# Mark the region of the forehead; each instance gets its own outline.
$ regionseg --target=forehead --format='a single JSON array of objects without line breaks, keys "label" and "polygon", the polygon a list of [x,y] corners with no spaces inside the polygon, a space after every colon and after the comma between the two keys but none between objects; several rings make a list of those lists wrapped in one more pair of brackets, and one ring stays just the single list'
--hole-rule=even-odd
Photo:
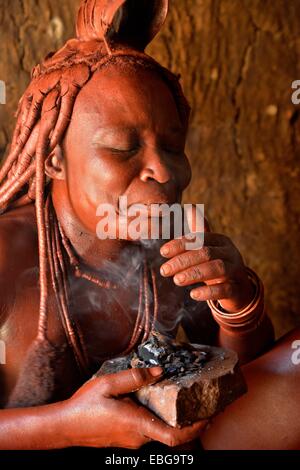
[{"label": "forehead", "polygon": [[97,115],[97,120],[103,121],[103,124],[122,124],[125,120],[127,125],[148,125],[155,122],[159,125],[168,122],[173,126],[182,127],[175,100],[168,86],[156,71],[135,67],[126,64],[122,66],[110,65],[96,72],[90,80],[80,92],[75,103],[72,121],[76,121],[83,116],[86,118]]}]

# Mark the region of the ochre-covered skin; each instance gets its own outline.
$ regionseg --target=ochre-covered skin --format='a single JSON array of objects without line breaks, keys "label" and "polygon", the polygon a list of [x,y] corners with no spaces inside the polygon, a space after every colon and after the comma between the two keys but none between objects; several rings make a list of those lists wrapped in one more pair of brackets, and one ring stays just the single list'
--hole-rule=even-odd
[{"label": "ochre-covered skin", "polygon": [[[205,230],[205,248],[187,254],[175,239],[168,242],[169,253],[162,254],[156,245],[152,251],[128,240],[100,241],[96,235],[96,207],[105,201],[117,205],[118,196],[126,194],[130,203],[180,202],[182,193],[189,183],[192,174],[184,150],[189,110],[176,77],[162,68],[142,52],[161,26],[166,14],[167,0],[155,1],[156,10],[150,14],[145,2],[145,33],[143,37],[122,23],[126,10],[113,32],[103,20],[91,25],[92,9],[110,24],[120,6],[134,6],[134,2],[88,0],[81,3],[87,14],[80,13],[77,28],[79,38],[69,41],[63,49],[35,68],[32,81],[21,100],[11,150],[0,172],[0,264],[1,338],[7,345],[7,364],[1,367],[0,449],[36,449],[57,448],[75,445],[137,448],[153,439],[174,446],[199,438],[207,423],[201,423],[179,430],[168,427],[144,408],[138,406],[127,397],[129,393],[157,379],[160,369],[132,370],[86,382],[104,359],[120,354],[130,345],[137,316],[138,274],[135,265],[145,258],[152,267],[152,286],[156,285],[159,309],[158,324],[169,333],[176,333],[179,315],[189,286],[202,281],[205,285],[195,288],[189,321],[185,322],[186,332],[194,341],[206,332],[199,326],[204,315],[208,315],[207,323],[216,328],[204,301],[217,298],[227,312],[236,312],[249,304],[253,296],[253,289],[240,254],[228,237]],[[243,362],[253,361],[243,369],[249,380],[250,408],[247,396],[228,408],[227,413],[217,418],[202,439],[205,447],[249,447],[297,448],[300,442],[299,417],[296,388],[300,381],[300,371],[290,361],[291,339],[297,338],[297,331],[260,359],[252,360],[272,347],[273,327],[267,316],[257,329],[243,336],[220,329],[214,338],[214,343],[236,350]],[[115,290],[105,282],[115,269],[120,279]],[[175,275],[184,270],[187,278],[181,284]],[[257,432],[257,417],[263,412],[265,417]],[[231,431],[231,409],[235,420],[235,429]],[[288,402],[282,400],[283,382]],[[167,262],[170,269],[163,271],[161,266]],[[273,410],[278,400],[278,416]],[[281,435],[291,436],[282,442]],[[280,423],[280,431],[273,423]]]}]

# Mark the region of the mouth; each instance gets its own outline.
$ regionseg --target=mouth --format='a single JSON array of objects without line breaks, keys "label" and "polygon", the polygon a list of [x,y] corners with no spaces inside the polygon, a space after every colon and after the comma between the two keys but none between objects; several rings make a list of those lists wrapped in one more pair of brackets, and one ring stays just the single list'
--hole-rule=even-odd
[{"label": "mouth", "polygon": [[167,216],[170,216],[171,209],[175,204],[182,208],[181,204],[172,202],[164,202],[161,201],[157,202],[153,202],[145,204],[146,203],[136,203],[129,205],[124,211],[124,208],[118,208],[118,215],[121,217],[136,217],[136,216],[148,218],[156,218],[161,219]]}]

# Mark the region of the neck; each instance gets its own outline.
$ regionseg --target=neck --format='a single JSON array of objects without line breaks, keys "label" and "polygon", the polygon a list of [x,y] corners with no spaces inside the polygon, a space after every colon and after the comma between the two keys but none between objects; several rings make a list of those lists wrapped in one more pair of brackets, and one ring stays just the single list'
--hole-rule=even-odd
[{"label": "neck", "polygon": [[[71,244],[80,261],[90,268],[97,271],[109,263],[113,263],[117,265],[120,260],[123,252],[128,250],[132,254],[128,257],[128,264],[134,257],[133,252],[140,253],[140,246],[127,241],[119,240],[100,240],[95,233],[90,232],[81,222],[75,213],[67,195],[66,185],[64,181],[53,181],[51,193],[53,204],[58,220],[64,232]],[[124,265],[124,259],[121,264]]]}]

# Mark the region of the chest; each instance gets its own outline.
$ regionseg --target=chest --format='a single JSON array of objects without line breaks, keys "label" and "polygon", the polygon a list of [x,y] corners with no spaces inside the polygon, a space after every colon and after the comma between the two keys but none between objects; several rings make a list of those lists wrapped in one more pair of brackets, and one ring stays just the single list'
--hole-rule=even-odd
[{"label": "chest", "polygon": [[[136,324],[140,304],[139,299],[140,287],[139,283],[121,286],[116,290],[101,289],[85,280],[77,280],[75,284],[70,283],[69,302],[69,314],[79,332],[87,354],[90,365],[96,371],[104,360],[121,352],[128,346]],[[38,273],[36,268],[16,281],[15,295],[7,307],[7,317],[0,329],[0,338],[5,345],[6,364],[0,366],[1,370],[0,376],[1,380],[2,398],[4,402],[14,387],[28,349],[36,337],[38,327],[40,294],[38,284]],[[158,278],[157,287],[158,315],[156,327],[165,334],[175,331],[181,312],[183,290],[174,286],[172,281]],[[57,379],[60,385],[62,395],[69,396],[79,387],[79,378],[78,369],[70,347],[65,353],[64,358],[57,371]],[[58,311],[55,295],[50,286],[48,298],[48,325],[47,334],[50,341],[57,346],[64,344],[67,340]],[[153,291],[149,290],[150,314],[153,315]]]},{"label": "chest", "polygon": [[[149,316],[147,320],[149,327],[153,326],[166,334],[172,334],[176,329],[182,307],[183,295],[183,290],[175,287],[173,282],[167,279],[156,278],[155,293],[153,286],[147,288],[147,296],[145,289],[141,289],[141,284],[137,282],[129,284],[119,285],[117,289],[102,289],[84,280],[79,281],[71,287],[71,303],[70,307],[72,317],[76,319],[76,324],[82,336],[88,356],[92,363],[98,364],[109,357],[123,352],[131,341],[134,331],[140,323],[141,314]],[[149,309],[147,315],[145,307],[147,301]]]}]

